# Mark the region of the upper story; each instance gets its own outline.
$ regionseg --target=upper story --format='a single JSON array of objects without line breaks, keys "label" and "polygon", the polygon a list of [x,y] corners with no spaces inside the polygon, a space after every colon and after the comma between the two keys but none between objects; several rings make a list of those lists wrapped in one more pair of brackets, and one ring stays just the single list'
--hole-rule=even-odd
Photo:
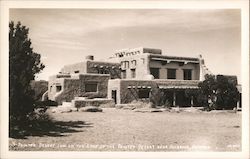
[{"label": "upper story", "polygon": [[129,49],[125,49],[116,51],[114,59],[120,63],[121,63],[121,78],[126,79],[169,79],[174,80],[172,79],[181,80],[203,80],[205,74],[210,71],[205,67],[204,62],[200,54],[198,58],[190,57],[182,57],[162,55],[162,49],[145,48],[141,47],[139,48]]},{"label": "upper story", "polygon": [[64,66],[59,73],[64,74],[109,74],[111,79],[112,79],[120,78],[120,63],[110,62],[94,61],[94,57],[92,56],[86,56],[86,57],[85,61],[82,62]]},{"label": "upper story", "polygon": [[206,73],[210,74],[209,70],[207,69],[201,56],[197,57],[182,57],[162,55],[162,50],[160,49],[147,48],[139,47],[140,48],[127,49],[119,50],[115,52],[114,57],[110,58],[106,62],[102,61],[94,61],[94,56],[87,56],[85,61],[78,63],[64,66],[59,73],[64,74],[109,74],[111,79],[118,79],[116,78],[127,79],[148,80],[155,79],[188,80],[203,80]]}]

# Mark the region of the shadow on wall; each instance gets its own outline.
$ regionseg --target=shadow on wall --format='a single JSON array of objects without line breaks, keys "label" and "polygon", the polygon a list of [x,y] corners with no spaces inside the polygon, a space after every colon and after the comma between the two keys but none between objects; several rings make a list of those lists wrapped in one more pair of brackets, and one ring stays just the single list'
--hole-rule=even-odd
[{"label": "shadow on wall", "polygon": [[30,129],[26,129],[25,132],[17,134],[14,136],[10,136],[17,139],[25,139],[29,136],[40,136],[38,137],[48,136],[57,137],[68,136],[68,134],[63,134],[66,133],[75,133],[85,131],[81,129],[84,128],[88,128],[93,127],[92,124],[93,123],[87,123],[83,121],[56,121],[52,120],[54,121],[48,121],[40,123],[34,123]]}]

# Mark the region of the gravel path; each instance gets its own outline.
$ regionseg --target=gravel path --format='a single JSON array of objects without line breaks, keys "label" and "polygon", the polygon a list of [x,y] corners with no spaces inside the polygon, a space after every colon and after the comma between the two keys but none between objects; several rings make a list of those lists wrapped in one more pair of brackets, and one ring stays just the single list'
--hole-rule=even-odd
[{"label": "gravel path", "polygon": [[51,114],[55,120],[60,121],[57,123],[60,129],[52,130],[48,132],[42,133],[38,136],[30,136],[25,139],[10,139],[10,147],[12,150],[33,151],[38,151],[42,150],[51,151],[106,151],[240,151],[241,147],[241,113],[210,113],[204,112],[200,113],[184,112],[177,113],[173,112],[143,113],[111,108],[105,108],[103,112],[95,112],[97,113],[85,112],[57,113],[51,113]]}]

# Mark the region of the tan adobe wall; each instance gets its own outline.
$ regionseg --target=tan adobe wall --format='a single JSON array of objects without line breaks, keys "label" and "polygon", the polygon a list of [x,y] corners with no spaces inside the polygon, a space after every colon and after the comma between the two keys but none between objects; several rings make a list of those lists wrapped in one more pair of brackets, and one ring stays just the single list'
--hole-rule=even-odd
[{"label": "tan adobe wall", "polygon": [[[87,74],[86,74],[82,74],[78,75],[78,78],[74,77],[70,78],[51,78],[49,82],[49,89],[48,96],[50,100],[52,100],[56,101],[60,104],[65,101],[69,102],[75,98],[73,97],[87,97],[91,98],[98,97],[103,98],[107,97],[108,83],[109,78],[110,80],[110,76],[108,75]],[[88,83],[97,83],[97,92],[85,92],[85,84]],[[56,91],[56,86],[60,86],[59,85],[62,87],[61,91]],[[50,89],[51,85],[53,87]]]},{"label": "tan adobe wall", "polygon": [[120,58],[121,66],[122,71],[126,70],[126,79],[130,79],[132,78],[132,74],[131,69],[135,69],[135,79],[148,79],[148,77],[146,76],[150,75],[150,72],[148,67],[149,63],[149,54],[147,53],[143,54],[131,56],[127,56],[122,58]]},{"label": "tan adobe wall", "polygon": [[180,66],[178,62],[176,62],[164,63],[164,64],[160,61],[150,61],[149,67],[152,68],[158,68],[159,70],[159,78],[162,79],[167,79],[167,69],[176,69],[176,79],[179,80],[183,80],[184,78],[183,73],[183,69],[191,69],[192,71],[192,80],[199,80],[200,70],[199,64],[197,63],[189,63],[185,64],[182,66]]},{"label": "tan adobe wall", "polygon": [[120,78],[120,63],[103,62],[88,60],[83,62],[69,65],[64,66],[61,70],[60,72],[63,74],[71,74],[80,73],[78,74],[85,73],[102,74],[110,74],[110,75],[112,79],[116,78]]},{"label": "tan adobe wall", "polygon": [[68,74],[66,73],[71,74],[76,72],[74,71],[79,71],[79,73],[87,73],[87,64],[85,60],[84,62],[76,63],[77,64],[66,65],[62,68],[60,72],[64,74]]},{"label": "tan adobe wall", "polygon": [[[198,83],[201,81],[195,80],[165,80],[161,79],[153,80],[140,80],[122,79],[118,79],[114,80],[109,80],[108,93],[108,98],[112,98],[112,90],[116,90],[117,94],[117,104],[123,104],[132,102],[134,100],[140,100],[138,96],[138,90],[143,88],[137,88],[140,87],[145,87],[145,90],[146,89],[150,89],[151,90],[151,94],[154,95],[158,92],[160,87],[163,86],[171,86],[181,88],[187,88],[189,87],[194,88],[198,88]],[[131,86],[136,87],[130,89],[127,87],[132,87]]]},{"label": "tan adobe wall", "polygon": [[117,103],[121,103],[121,96],[120,94],[121,90],[120,83],[121,79],[110,79],[108,82],[108,98],[111,99],[112,99],[112,90],[115,91],[116,91],[116,101]]},{"label": "tan adobe wall", "polygon": [[157,87],[156,83],[150,80],[141,81],[133,80],[122,80],[120,86],[121,93],[120,91],[121,98],[120,96],[121,100],[120,99],[121,104],[133,102],[131,101],[135,100],[139,100],[138,91],[138,89],[136,88],[132,89],[128,89],[128,86],[136,86],[134,87],[141,86],[149,86],[151,87],[151,91],[153,92],[158,90]]},{"label": "tan adobe wall", "polygon": [[[121,63],[121,70],[122,70],[121,74],[123,74],[123,71],[126,71],[126,78],[124,79],[132,79],[132,70],[135,69],[135,78],[133,79],[142,79],[140,80],[149,79],[153,79],[152,75],[150,73],[150,68],[159,68],[159,78],[162,79],[167,79],[167,68],[172,68],[176,69],[176,79],[179,80],[185,79],[183,77],[183,69],[192,69],[192,80],[199,80],[200,73],[200,69],[199,62],[198,58],[191,58],[177,57],[173,57],[169,56],[169,62],[156,60],[152,60],[151,57],[161,57],[165,58],[168,56],[157,55],[153,55],[148,53],[144,53],[144,54],[135,55],[131,56],[127,56],[120,58],[119,59]],[[179,60],[182,63],[184,60],[183,65],[179,65]]]}]

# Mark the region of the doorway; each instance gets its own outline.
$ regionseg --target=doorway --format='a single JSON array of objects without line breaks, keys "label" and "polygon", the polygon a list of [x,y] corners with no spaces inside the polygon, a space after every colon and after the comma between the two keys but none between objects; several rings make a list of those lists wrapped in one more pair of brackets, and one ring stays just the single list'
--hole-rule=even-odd
[{"label": "doorway", "polygon": [[116,105],[117,103],[117,90],[112,90],[112,98],[114,101]]}]

